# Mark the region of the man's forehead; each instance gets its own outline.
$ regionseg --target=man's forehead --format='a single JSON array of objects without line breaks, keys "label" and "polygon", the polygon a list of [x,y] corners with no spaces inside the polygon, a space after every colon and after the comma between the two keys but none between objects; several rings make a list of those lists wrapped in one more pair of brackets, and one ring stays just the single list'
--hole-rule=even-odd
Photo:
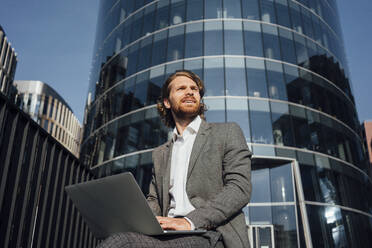
[{"label": "man's forehead", "polygon": [[171,87],[172,85],[179,84],[195,84],[193,85],[198,86],[196,82],[192,79],[189,77],[181,75],[177,76],[170,82],[170,83],[168,87]]}]

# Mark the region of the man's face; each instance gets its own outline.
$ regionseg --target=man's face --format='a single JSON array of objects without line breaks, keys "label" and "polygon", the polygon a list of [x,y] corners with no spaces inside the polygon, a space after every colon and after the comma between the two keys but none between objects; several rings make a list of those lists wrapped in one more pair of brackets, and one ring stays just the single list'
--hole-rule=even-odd
[{"label": "man's face", "polygon": [[169,97],[164,100],[164,104],[167,109],[171,109],[174,115],[181,119],[193,117],[197,115],[200,107],[200,99],[201,99],[198,86],[193,80],[188,77],[184,76],[178,76],[169,84],[170,90]]}]

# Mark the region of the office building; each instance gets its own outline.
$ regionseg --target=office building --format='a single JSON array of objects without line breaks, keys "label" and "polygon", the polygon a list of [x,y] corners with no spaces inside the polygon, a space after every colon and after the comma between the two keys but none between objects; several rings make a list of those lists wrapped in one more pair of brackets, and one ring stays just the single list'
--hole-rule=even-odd
[{"label": "office building", "polygon": [[81,158],[97,177],[128,171],[133,171],[145,194],[151,177],[151,153],[153,148],[167,141],[169,131],[161,123],[156,110],[156,103],[162,83],[168,75],[178,69],[194,70],[204,81],[206,86],[205,104],[209,107],[206,116],[208,122],[237,122],[243,129],[247,143],[253,152],[252,176],[253,190],[250,203],[244,209],[252,245],[284,247],[372,247],[372,208],[371,181],[367,174],[367,165],[360,135],[360,128],[348,71],[337,7],[335,0],[159,0],[155,1],[107,0],[101,2],[98,20],[92,70],[87,100]]},{"label": "office building", "polygon": [[4,95],[0,92],[0,175],[1,179],[0,190],[0,247],[95,247],[98,242],[93,236],[80,214],[68,198],[64,190],[64,186],[89,180],[93,178],[91,172],[85,168],[73,154],[41,127]]},{"label": "office building", "polygon": [[46,130],[77,157],[79,157],[82,129],[81,125],[70,107],[66,102],[54,89],[44,82],[38,81],[15,80],[14,84],[17,90],[16,103],[22,110],[30,115],[32,119],[40,125]]},{"label": "office building", "polygon": [[15,96],[15,90],[12,86],[16,69],[17,61],[17,55],[7,37],[1,25],[0,26],[0,92],[1,92],[11,98]]}]

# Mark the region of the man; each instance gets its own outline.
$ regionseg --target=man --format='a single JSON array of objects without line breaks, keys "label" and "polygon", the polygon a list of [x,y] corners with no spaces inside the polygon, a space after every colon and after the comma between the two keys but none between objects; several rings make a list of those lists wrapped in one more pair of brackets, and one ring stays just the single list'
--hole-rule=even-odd
[{"label": "man", "polygon": [[174,128],[172,139],[154,150],[153,155],[154,166],[152,179],[147,200],[163,229],[178,230],[204,229],[208,232],[203,235],[189,235],[166,238],[155,238],[137,234],[120,234],[110,239],[112,244],[121,240],[125,242],[134,244],[137,239],[149,246],[134,245],[124,247],[215,247],[238,248],[249,247],[247,227],[242,209],[249,201],[251,191],[250,168],[250,160],[251,154],[247,147],[244,136],[239,126],[234,123],[208,123],[204,121],[205,106],[202,100],[204,93],[204,84],[197,75],[189,71],[178,71],[168,77],[162,89],[161,99],[158,104],[158,112],[167,126]]}]

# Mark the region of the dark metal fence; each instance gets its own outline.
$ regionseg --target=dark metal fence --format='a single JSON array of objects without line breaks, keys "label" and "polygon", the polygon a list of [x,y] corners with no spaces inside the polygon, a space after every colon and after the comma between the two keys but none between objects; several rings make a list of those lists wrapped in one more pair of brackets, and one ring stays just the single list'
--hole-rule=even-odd
[{"label": "dark metal fence", "polygon": [[0,94],[0,175],[1,179],[0,186],[0,247],[95,247],[98,242],[92,235],[79,213],[67,196],[63,189],[67,185],[89,180],[93,177],[89,170],[83,167],[79,160],[28,116],[11,103],[4,95]]}]

